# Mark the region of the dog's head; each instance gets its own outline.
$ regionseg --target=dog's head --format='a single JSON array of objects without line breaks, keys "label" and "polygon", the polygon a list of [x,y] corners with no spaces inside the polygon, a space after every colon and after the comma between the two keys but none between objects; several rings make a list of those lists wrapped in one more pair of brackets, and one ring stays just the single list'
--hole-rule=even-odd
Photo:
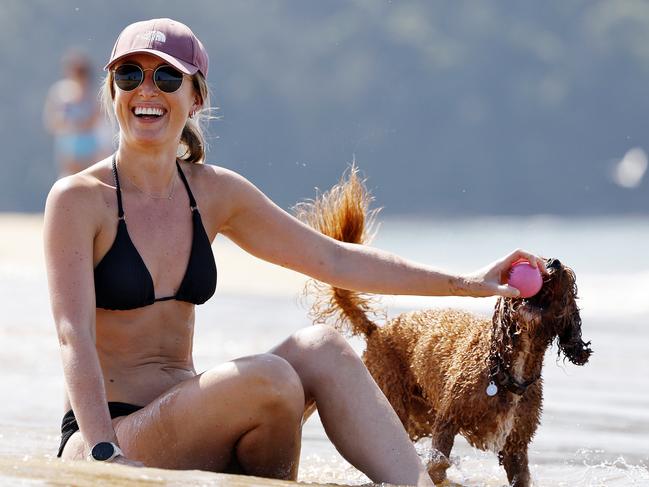
[{"label": "dog's head", "polygon": [[589,342],[584,342],[581,337],[581,320],[577,300],[577,289],[575,273],[571,268],[563,264],[557,259],[547,259],[546,264],[548,273],[543,277],[543,285],[541,289],[535,296],[525,299],[521,298],[509,299],[501,298],[496,306],[495,320],[498,314],[501,319],[507,317],[516,322],[517,327],[549,344],[556,338],[559,350],[559,354],[563,353],[566,358],[576,365],[584,365],[588,360],[592,352]]}]

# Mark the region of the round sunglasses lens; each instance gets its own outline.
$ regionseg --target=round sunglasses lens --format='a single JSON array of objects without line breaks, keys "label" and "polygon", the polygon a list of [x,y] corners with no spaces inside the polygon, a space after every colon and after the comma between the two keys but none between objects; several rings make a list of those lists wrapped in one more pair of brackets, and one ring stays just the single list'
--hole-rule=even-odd
[{"label": "round sunglasses lens", "polygon": [[170,66],[162,66],[155,71],[155,77],[154,79],[155,83],[160,90],[167,93],[171,93],[177,91],[181,86],[183,79],[182,73]]},{"label": "round sunglasses lens", "polygon": [[143,77],[143,72],[138,66],[130,65],[122,65],[115,70],[114,75],[114,79],[117,86],[124,91],[130,91],[136,88],[141,84]]}]

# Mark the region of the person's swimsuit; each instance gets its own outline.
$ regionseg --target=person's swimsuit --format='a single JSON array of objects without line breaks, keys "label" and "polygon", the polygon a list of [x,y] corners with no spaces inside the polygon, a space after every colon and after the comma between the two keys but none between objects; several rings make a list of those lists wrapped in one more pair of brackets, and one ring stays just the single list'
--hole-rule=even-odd
[{"label": "person's swimsuit", "polygon": [[[112,168],[115,182],[118,206],[118,231],[112,246],[95,268],[94,273],[96,304],[98,308],[113,310],[130,310],[154,304],[155,302],[175,299],[201,305],[214,294],[216,286],[217,271],[210,243],[201,220],[197,205],[180,165],[176,162],[178,171],[189,197],[192,214],[193,230],[191,251],[185,274],[175,295],[156,298],[152,277],[129,236],[125,220],[115,157],[113,157]],[[59,458],[68,440],[79,428],[73,411],[69,410],[63,417],[61,429],[61,441],[58,454]],[[111,418],[128,415],[142,408],[141,406],[117,402],[108,402]]]},{"label": "person's swimsuit", "polygon": [[94,269],[96,304],[98,308],[113,310],[128,310],[147,306],[159,301],[178,300],[200,305],[208,300],[215,292],[217,276],[217,271],[209,239],[206,233],[192,192],[178,162],[176,163],[179,174],[189,196],[193,225],[192,247],[185,274],[175,295],[156,298],[152,277],[129,236],[123,210],[121,192],[115,158],[114,156],[112,165],[118,204],[118,230],[112,246]]},{"label": "person's swimsuit", "polygon": [[[58,452],[57,457],[61,457],[65,446],[72,435],[80,429],[73,411],[69,410],[63,417],[61,429],[61,440]],[[143,408],[142,407],[126,403],[116,402],[108,402],[108,407],[111,419],[131,414]]]},{"label": "person's swimsuit", "polygon": [[[88,163],[87,158],[92,158],[99,149],[101,145],[100,137],[95,127],[89,129],[56,135],[55,138],[55,149],[60,159],[72,159],[78,163]],[[68,122],[79,124],[90,121],[94,117],[97,110],[97,101],[93,95],[89,94],[81,99],[74,101],[62,102],[61,107],[64,119]],[[62,87],[68,85],[59,85]]]}]

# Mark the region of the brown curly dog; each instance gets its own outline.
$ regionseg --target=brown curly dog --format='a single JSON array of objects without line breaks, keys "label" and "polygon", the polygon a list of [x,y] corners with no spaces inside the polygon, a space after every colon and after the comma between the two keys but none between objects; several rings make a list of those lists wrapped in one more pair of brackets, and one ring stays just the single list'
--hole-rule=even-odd
[{"label": "brown curly dog", "polygon": [[[542,404],[542,369],[544,354],[553,341],[557,341],[559,352],[574,364],[584,365],[593,351],[581,338],[581,325],[574,272],[557,259],[549,259],[541,292],[529,299],[498,299],[492,319],[453,309],[416,311],[402,314],[380,326],[370,319],[372,304],[367,295],[314,283],[318,299],[312,311],[314,322],[333,321],[337,328],[365,338],[367,346],[362,359],[399,416],[413,441],[431,436],[432,448],[428,469],[433,481],[440,482],[445,478],[455,434],[462,434],[473,447],[496,452],[511,485],[529,486],[528,446],[539,424]],[[353,166],[347,178],[315,200],[297,205],[297,217],[332,238],[353,243],[367,243],[376,210],[368,211],[371,199]]]}]

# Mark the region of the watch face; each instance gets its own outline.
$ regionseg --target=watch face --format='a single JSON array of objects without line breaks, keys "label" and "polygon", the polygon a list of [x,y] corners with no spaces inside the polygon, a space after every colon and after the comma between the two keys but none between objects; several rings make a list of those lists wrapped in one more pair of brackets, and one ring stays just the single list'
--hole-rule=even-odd
[{"label": "watch face", "polygon": [[115,449],[112,443],[108,442],[101,442],[93,447],[91,454],[94,460],[101,461],[105,461],[111,458],[114,453]]}]

